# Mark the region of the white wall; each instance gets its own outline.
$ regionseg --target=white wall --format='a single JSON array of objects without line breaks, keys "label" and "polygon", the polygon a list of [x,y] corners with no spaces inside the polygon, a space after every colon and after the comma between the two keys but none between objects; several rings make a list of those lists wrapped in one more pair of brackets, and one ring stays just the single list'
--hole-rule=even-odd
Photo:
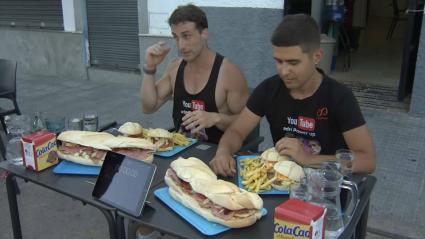
[{"label": "white wall", "polygon": [[202,7],[236,7],[241,8],[245,7],[250,8],[259,8],[278,9],[282,9],[283,7],[284,0],[237,0],[233,1],[229,0],[148,0],[148,16],[149,34],[154,35],[162,35],[171,36],[170,29],[167,22],[168,18],[171,13],[176,7],[180,5],[184,5],[190,3]]}]

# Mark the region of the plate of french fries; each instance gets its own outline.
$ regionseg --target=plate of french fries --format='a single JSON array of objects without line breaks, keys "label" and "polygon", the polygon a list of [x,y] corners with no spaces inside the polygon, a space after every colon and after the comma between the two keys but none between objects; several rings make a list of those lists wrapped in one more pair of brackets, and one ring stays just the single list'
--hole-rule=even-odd
[{"label": "plate of french fries", "polygon": [[173,149],[168,151],[156,152],[155,154],[159,156],[165,157],[169,157],[173,156],[178,153],[189,147],[197,142],[197,139],[190,138],[185,136],[185,135],[180,133],[174,132],[172,138],[174,145]]},{"label": "plate of french fries", "polygon": [[289,191],[283,191],[272,188],[271,184],[274,179],[273,173],[272,175],[268,172],[266,167],[262,163],[259,155],[245,155],[236,157],[237,164],[238,180],[238,186],[250,192],[254,192],[260,194],[270,195],[281,194],[285,195],[289,194]]}]

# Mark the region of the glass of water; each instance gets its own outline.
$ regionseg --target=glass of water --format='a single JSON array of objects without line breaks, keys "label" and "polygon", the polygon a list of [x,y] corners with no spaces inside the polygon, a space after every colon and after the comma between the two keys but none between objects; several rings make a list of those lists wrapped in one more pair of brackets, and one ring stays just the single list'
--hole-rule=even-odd
[{"label": "glass of water", "polygon": [[337,163],[339,164],[341,172],[344,176],[350,176],[352,172],[354,160],[355,156],[353,151],[348,149],[338,149],[335,154]]}]

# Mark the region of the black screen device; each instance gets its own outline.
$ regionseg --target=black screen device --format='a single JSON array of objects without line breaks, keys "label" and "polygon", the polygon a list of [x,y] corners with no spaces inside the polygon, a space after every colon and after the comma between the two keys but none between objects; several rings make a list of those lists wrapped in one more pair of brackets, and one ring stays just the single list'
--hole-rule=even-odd
[{"label": "black screen device", "polygon": [[146,200],[156,169],[156,165],[152,164],[126,156],[113,152],[108,151],[104,161],[99,175],[92,193],[93,197],[104,203],[124,212],[136,217],[140,216],[145,205]]}]

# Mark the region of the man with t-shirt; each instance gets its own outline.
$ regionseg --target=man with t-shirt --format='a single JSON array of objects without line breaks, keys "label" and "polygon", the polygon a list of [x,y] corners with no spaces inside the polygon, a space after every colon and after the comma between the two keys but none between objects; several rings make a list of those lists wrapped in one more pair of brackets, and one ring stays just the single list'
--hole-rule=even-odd
[{"label": "man with t-shirt", "polygon": [[155,74],[157,66],[164,60],[170,50],[163,42],[159,42],[146,49],[143,70],[143,82],[140,90],[143,112],[148,113],[156,112],[169,98],[173,96],[173,119],[175,128],[203,141],[218,143],[224,131],[243,109],[249,96],[246,81],[239,68],[228,59],[209,49],[207,44],[208,34],[208,22],[205,14],[198,6],[190,5],[180,6],[170,15],[169,22],[180,56],[171,62],[159,80],[155,82]]},{"label": "man with t-shirt", "polygon": [[264,115],[268,121],[275,147],[279,154],[289,156],[300,165],[308,165],[330,160],[335,160],[335,150],[346,148],[354,151],[353,172],[373,172],[376,165],[375,153],[372,140],[357,102],[351,90],[327,76],[320,70],[315,67],[322,58],[323,53],[320,47],[320,31],[314,19],[303,14],[285,16],[283,20],[275,30],[271,39],[276,68],[278,74],[263,81],[254,91],[248,101],[247,105],[238,118],[227,130],[220,141],[218,149],[214,158],[210,163],[213,170],[220,175],[231,176],[235,173],[235,160],[231,157],[241,146],[241,142],[260,121]]}]

